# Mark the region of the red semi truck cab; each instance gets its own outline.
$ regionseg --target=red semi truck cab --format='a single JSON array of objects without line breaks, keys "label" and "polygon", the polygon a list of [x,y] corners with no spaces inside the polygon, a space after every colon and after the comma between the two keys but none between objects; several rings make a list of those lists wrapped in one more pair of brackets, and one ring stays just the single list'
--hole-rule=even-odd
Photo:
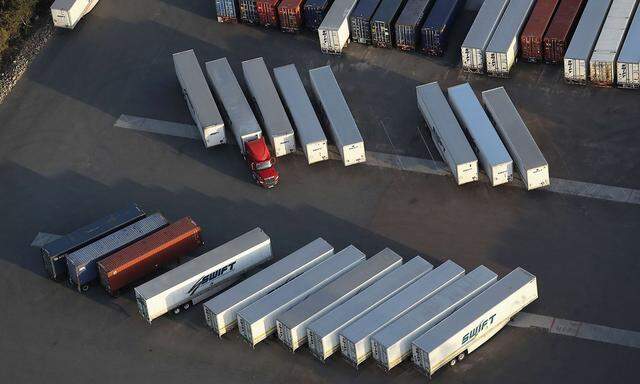
[{"label": "red semi truck cab", "polygon": [[253,177],[256,182],[257,183],[264,188],[273,188],[279,182],[279,175],[275,167],[276,158],[272,158],[269,150],[263,137],[247,142],[245,144],[245,159],[251,171]]}]

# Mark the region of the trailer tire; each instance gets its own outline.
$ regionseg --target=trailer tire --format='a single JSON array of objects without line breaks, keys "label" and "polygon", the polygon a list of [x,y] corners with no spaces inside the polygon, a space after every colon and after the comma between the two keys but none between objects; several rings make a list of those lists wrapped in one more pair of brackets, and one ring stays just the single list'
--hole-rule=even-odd
[{"label": "trailer tire", "polygon": [[85,284],[86,285],[82,285],[81,289],[83,292],[87,292],[89,289],[89,285]]},{"label": "trailer tire", "polygon": [[457,359],[455,358],[453,359],[449,362],[450,366],[452,366],[452,367],[456,365]]},{"label": "trailer tire", "polygon": [[177,307],[173,309],[173,313],[176,315],[180,313],[180,307]]},{"label": "trailer tire", "polygon": [[457,359],[458,361],[462,361],[466,356],[465,352],[462,352],[462,353],[458,355]]},{"label": "trailer tire", "polygon": [[182,305],[182,307],[185,311],[189,309],[190,307],[190,303],[186,303]]}]

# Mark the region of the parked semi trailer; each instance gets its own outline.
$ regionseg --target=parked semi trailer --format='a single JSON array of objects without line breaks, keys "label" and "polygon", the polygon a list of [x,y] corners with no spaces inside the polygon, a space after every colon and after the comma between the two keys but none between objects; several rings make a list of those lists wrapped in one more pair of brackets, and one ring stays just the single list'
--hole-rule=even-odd
[{"label": "parked semi trailer", "polygon": [[277,6],[280,0],[256,0],[256,7],[258,14],[259,23],[265,27],[276,27],[278,24],[278,15]]},{"label": "parked semi trailer", "polygon": [[380,4],[377,9],[371,20],[371,26],[372,44],[377,47],[384,48],[393,48],[395,39],[395,30],[394,26],[404,4],[404,0],[381,0]]},{"label": "parked semi trailer", "polygon": [[[313,321],[319,318],[383,277],[388,273],[402,265],[402,258],[396,254],[390,253],[379,253],[350,270],[279,316],[276,322],[278,339],[294,352],[307,342],[307,326]],[[349,252],[361,252],[353,247]]]},{"label": "parked semi trailer", "polygon": [[522,0],[518,1],[510,1],[500,21],[486,50],[486,73],[492,76],[503,77],[508,77],[512,67],[516,60],[519,49],[519,37],[534,4],[536,0]]},{"label": "parked semi trailer", "polygon": [[611,5],[592,55],[589,62],[589,77],[591,82],[595,85],[609,87],[614,85],[616,78],[616,61],[626,35],[627,30],[639,0],[614,0]]},{"label": "parked semi trailer", "polygon": [[432,297],[418,305],[371,336],[372,356],[381,367],[388,371],[412,355],[411,343],[416,339],[467,302],[483,291],[497,280],[497,275],[486,267],[480,266],[452,283]]},{"label": "parked semi trailer", "polygon": [[[347,326],[419,278],[432,270],[433,266],[421,257],[417,256],[390,272],[372,285],[322,316],[307,325],[307,340],[309,348],[313,355],[323,362],[335,352],[340,349],[339,332]],[[378,254],[397,254],[386,248]]]},{"label": "parked semi trailer", "polygon": [[595,45],[601,30],[612,0],[606,0],[594,1],[592,0],[587,2],[585,8],[568,47],[564,57],[564,77],[567,82],[577,84],[586,84],[589,78],[589,62]]},{"label": "parked semi trailer", "polygon": [[277,87],[284,101],[285,106],[288,111],[296,130],[298,139],[309,164],[329,159],[328,150],[327,139],[296,68],[294,64],[285,65],[274,69],[274,75]]},{"label": "parked semi trailer", "polygon": [[[623,46],[617,59],[616,82],[619,87],[626,88],[640,88],[640,11],[636,10],[635,16],[630,26]],[[640,4],[637,8],[640,9]]]},{"label": "parked semi trailer", "polygon": [[418,108],[426,122],[434,142],[441,156],[449,167],[458,185],[478,180],[478,161],[454,114],[437,82],[427,84],[416,87]]},{"label": "parked semi trailer", "polygon": [[243,23],[252,24],[259,24],[259,16],[258,14],[256,0],[238,0],[239,8],[240,19]]},{"label": "parked semi trailer", "polygon": [[230,23],[237,22],[238,20],[237,2],[234,0],[215,0],[215,4],[217,20],[220,23]]},{"label": "parked semi trailer", "polygon": [[145,213],[136,203],[131,205],[112,214],[106,216],[96,221],[84,226],[41,247],[41,254],[45,270],[51,279],[56,280],[60,280],[67,275],[67,271],[66,256],[71,253],[91,243],[128,225],[145,217]]},{"label": "parked semi trailer", "polygon": [[350,34],[351,40],[362,44],[366,44],[370,45],[372,42],[372,37],[371,20],[381,0],[360,0],[349,16]]},{"label": "parked semi trailer", "polygon": [[[302,274],[246,307],[238,311],[237,320],[240,333],[247,342],[253,346],[268,337],[276,331],[276,318],[280,315],[329,283],[364,261],[365,257],[362,253],[352,252],[347,252],[343,250]],[[356,248],[350,246],[345,249]]]},{"label": "parked semi trailer", "polygon": [[302,14],[303,0],[282,0],[278,6],[278,14],[280,29],[284,32],[290,32],[292,33],[299,32],[302,26]]},{"label": "parked semi trailer", "polygon": [[356,4],[358,0],[335,0],[329,9],[318,29],[318,36],[322,53],[338,54],[342,53],[342,49],[348,44],[350,35],[349,30],[349,16]]},{"label": "parked semi trailer", "polygon": [[469,84],[465,83],[460,85],[448,88],[448,98],[453,111],[471,139],[471,143],[492,185],[497,186],[511,181],[513,177],[513,162],[508,152],[477,97]]},{"label": "parked semi trailer", "polygon": [[133,223],[94,242],[69,254],[66,258],[67,267],[70,283],[78,288],[79,292],[87,291],[90,283],[98,278],[97,262],[104,258],[170,224],[165,217],[158,212]]},{"label": "parked semi trailer", "polygon": [[156,318],[171,311],[177,314],[181,308],[187,310],[191,305],[195,305],[234,283],[245,272],[271,259],[272,255],[270,239],[261,228],[256,228],[181,265],[139,286],[134,289],[139,311],[142,317],[149,323]]},{"label": "parked semi trailer", "polygon": [[478,12],[474,21],[461,46],[462,68],[466,71],[476,73],[485,73],[485,63],[486,49],[490,42],[508,4],[510,0],[485,0]]},{"label": "parked semi trailer", "polygon": [[408,0],[395,23],[395,43],[396,47],[402,50],[415,50],[419,47],[420,27],[427,16],[435,0]]},{"label": "parked semi trailer", "polygon": [[503,142],[508,149],[518,169],[527,190],[548,186],[550,184],[548,164],[516,108],[503,87],[482,92],[483,101]]},{"label": "parked semi trailer", "polygon": [[366,162],[364,142],[354,119],[332,71],[328,65],[310,70],[309,73],[312,87],[316,99],[321,109],[323,118],[334,142],[337,147],[345,166]]},{"label": "parked semi trailer", "polygon": [[92,10],[98,2],[100,0],[55,0],[51,6],[50,9],[54,26],[56,27],[72,29],[76,26],[80,19]]},{"label": "parked semi trailer", "polygon": [[207,324],[220,337],[236,326],[238,312],[288,282],[327,259],[333,255],[333,247],[321,238],[319,238],[267,267],[254,275],[234,286],[203,304],[204,313]]},{"label": "parked semi trailer", "polygon": [[279,175],[275,167],[275,159],[271,155],[263,137],[262,131],[249,104],[246,99],[226,58],[222,58],[205,63],[207,74],[212,86],[226,113],[228,124],[235,137],[237,145],[247,164],[256,183],[266,188],[274,187],[279,182]]},{"label": "parked semi trailer", "polygon": [[186,51],[173,54],[173,60],[176,74],[186,103],[204,143],[207,148],[226,143],[226,139],[224,127],[224,123],[195,54],[193,50]]},{"label": "parked semi trailer", "polygon": [[440,368],[449,363],[453,365],[455,360],[461,360],[467,354],[472,352],[486,342],[508,323],[510,319],[538,297],[536,277],[523,269],[517,268],[481,293],[476,297],[414,341],[412,345],[412,360],[418,368],[430,377]]},{"label": "parked semi trailer", "polygon": [[276,157],[282,156],[294,152],[296,148],[294,132],[290,122],[262,57],[242,62],[242,68],[246,83],[250,93],[255,103],[270,142],[273,148]]},{"label": "parked semi trailer", "polygon": [[447,261],[394,295],[378,306],[349,325],[339,333],[341,353],[344,359],[356,368],[371,355],[370,337],[375,333],[422,302],[426,300],[454,281],[464,275],[464,269],[451,261]]},{"label": "parked semi trailer", "polygon": [[421,28],[420,32],[421,36],[421,42],[420,46],[423,53],[434,56],[441,56],[445,53],[448,43],[448,36],[456,20],[460,10],[464,6],[465,0],[437,0]]},{"label": "parked semi trailer", "polygon": [[332,0],[305,0],[303,8],[303,23],[306,28],[313,31],[317,31],[326,15],[329,9],[333,2]]},{"label": "parked semi trailer", "polygon": [[552,19],[560,0],[546,0],[542,1],[537,1],[525,26],[520,36],[521,56],[525,61],[534,62],[539,62],[543,60],[543,38]]},{"label": "parked semi trailer", "polygon": [[543,54],[545,63],[554,64],[562,63],[567,48],[574,31],[578,23],[587,0],[561,0],[561,1],[543,39]]},{"label": "parked semi trailer", "polygon": [[201,228],[189,217],[185,217],[101,260],[97,264],[101,284],[109,294],[114,295],[123,288],[155,272],[160,268],[170,263],[178,261],[180,257],[195,250],[203,244],[201,237]]}]

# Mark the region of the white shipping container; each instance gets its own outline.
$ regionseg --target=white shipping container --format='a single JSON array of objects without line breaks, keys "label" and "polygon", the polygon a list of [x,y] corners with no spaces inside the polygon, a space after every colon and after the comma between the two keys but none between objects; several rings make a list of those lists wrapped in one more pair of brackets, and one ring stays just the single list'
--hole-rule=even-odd
[{"label": "white shipping container", "polygon": [[596,85],[603,86],[613,86],[616,79],[616,60],[623,43],[626,32],[629,25],[638,2],[638,0],[614,0],[611,5],[589,63],[589,69],[590,81]]},{"label": "white shipping container", "polygon": [[579,84],[586,84],[589,77],[588,72],[589,68],[588,64],[608,11],[612,0],[602,0],[598,1],[588,1],[583,11],[579,22],[572,37],[564,57],[564,77],[567,82]]},{"label": "white shipping container", "polygon": [[429,298],[454,281],[464,275],[464,269],[451,261],[446,262],[417,280],[381,304],[346,327],[339,333],[341,353],[345,360],[356,367],[367,359],[371,354],[370,337],[385,326]]},{"label": "white shipping container", "polygon": [[355,252],[343,252],[349,249],[356,249],[350,246],[314,267],[248,306],[238,311],[237,320],[240,334],[253,346],[271,335],[276,329],[276,318],[281,314],[324,286],[365,260],[365,255]]},{"label": "white shipping container", "polygon": [[516,108],[503,87],[482,91],[482,99],[494,123],[497,130],[515,162],[527,190],[548,186],[550,182],[548,164]]},{"label": "white shipping container", "polygon": [[[308,345],[312,353],[323,362],[340,348],[338,333],[344,328],[362,316],[393,295],[433,269],[433,266],[421,257],[417,256],[405,264],[390,272],[372,285],[321,317],[310,323],[307,328],[307,335]],[[395,253],[387,248],[380,253]]]},{"label": "white shipping container", "polygon": [[333,140],[339,151],[345,166],[366,162],[364,142],[351,112],[329,65],[309,70],[312,88],[322,110],[324,119]]},{"label": "white shipping container", "polygon": [[280,157],[293,152],[296,150],[295,138],[293,129],[262,57],[250,60],[242,61],[242,68],[246,83],[250,93],[256,105],[267,135],[272,146],[276,157]]},{"label": "white shipping container", "polygon": [[356,4],[358,0],[335,0],[331,6],[318,29],[318,34],[322,53],[340,54],[349,41],[350,33],[348,23],[349,16]]},{"label": "white shipping container", "polygon": [[486,49],[510,0],[484,0],[468,33],[461,47],[462,66],[464,70],[477,73],[483,73],[485,65],[485,55]]},{"label": "white shipping container", "polygon": [[278,88],[293,121],[297,134],[298,139],[309,164],[329,159],[327,143],[327,139],[295,66],[294,64],[284,66],[280,67],[274,69],[274,75]]},{"label": "white shipping container", "polygon": [[619,87],[626,88],[640,88],[640,11],[636,10],[635,15],[627,33],[624,44],[621,50],[617,61],[616,82]]},{"label": "white shipping container", "polygon": [[203,140],[204,144],[207,148],[217,145],[226,143],[226,139],[224,127],[224,123],[200,66],[193,50],[186,51],[173,54],[173,60],[176,73],[181,89],[189,110]]},{"label": "white shipping container", "polygon": [[513,177],[513,162],[485,111],[468,83],[448,88],[448,96],[450,104],[458,119],[462,124],[471,138],[471,142],[478,157],[492,185],[495,186],[511,181]]},{"label": "white shipping container", "polygon": [[399,364],[405,359],[411,356],[412,349],[411,344],[417,338],[450,314],[483,291],[497,280],[497,275],[486,267],[481,266],[452,283],[437,294],[417,306],[376,333],[371,338],[371,346],[373,358],[385,369],[389,370]]},{"label": "white shipping container", "polygon": [[54,26],[64,28],[73,29],[82,17],[91,11],[100,0],[55,0],[51,6],[50,9]]},{"label": "white shipping container", "polygon": [[261,228],[256,228],[173,269],[135,288],[134,290],[140,313],[144,319],[150,322],[154,319],[170,311],[188,307],[196,304],[213,295],[233,282],[243,273],[254,267],[267,261],[272,257],[270,239]]},{"label": "white shipping container", "polygon": [[206,322],[210,328],[220,336],[232,329],[237,324],[237,312],[323,261],[333,255],[333,247],[321,238],[319,238],[278,261],[226,291],[208,301],[203,304]]},{"label": "white shipping container", "polygon": [[519,51],[519,40],[520,34],[526,22],[536,0],[514,0],[510,1],[496,29],[486,50],[486,70],[489,75],[503,77],[507,77],[515,61]]},{"label": "white shipping container", "polygon": [[427,84],[416,87],[418,107],[427,124],[434,142],[441,156],[449,167],[458,185],[478,180],[478,161],[455,116],[437,82]]},{"label": "white shipping container", "polygon": [[414,341],[412,345],[412,360],[420,370],[430,377],[436,370],[455,359],[462,359],[464,355],[472,352],[487,341],[508,323],[510,319],[530,303],[538,298],[536,277],[521,268],[517,268],[506,276],[497,282]]},{"label": "white shipping container", "polygon": [[[330,311],[372,284],[402,264],[402,258],[395,253],[379,253],[365,261],[308,297],[304,300],[281,315],[277,319],[277,333],[280,340],[294,352],[307,341],[307,325]],[[354,248],[349,252],[361,252]]]}]

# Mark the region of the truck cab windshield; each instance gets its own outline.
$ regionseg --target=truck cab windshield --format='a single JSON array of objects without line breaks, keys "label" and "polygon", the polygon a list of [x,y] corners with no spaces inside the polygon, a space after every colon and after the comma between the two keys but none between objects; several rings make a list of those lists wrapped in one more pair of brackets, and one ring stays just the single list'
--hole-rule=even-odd
[{"label": "truck cab windshield", "polygon": [[256,164],[256,170],[264,170],[270,168],[272,165],[271,161],[269,160],[261,162],[260,162]]}]

